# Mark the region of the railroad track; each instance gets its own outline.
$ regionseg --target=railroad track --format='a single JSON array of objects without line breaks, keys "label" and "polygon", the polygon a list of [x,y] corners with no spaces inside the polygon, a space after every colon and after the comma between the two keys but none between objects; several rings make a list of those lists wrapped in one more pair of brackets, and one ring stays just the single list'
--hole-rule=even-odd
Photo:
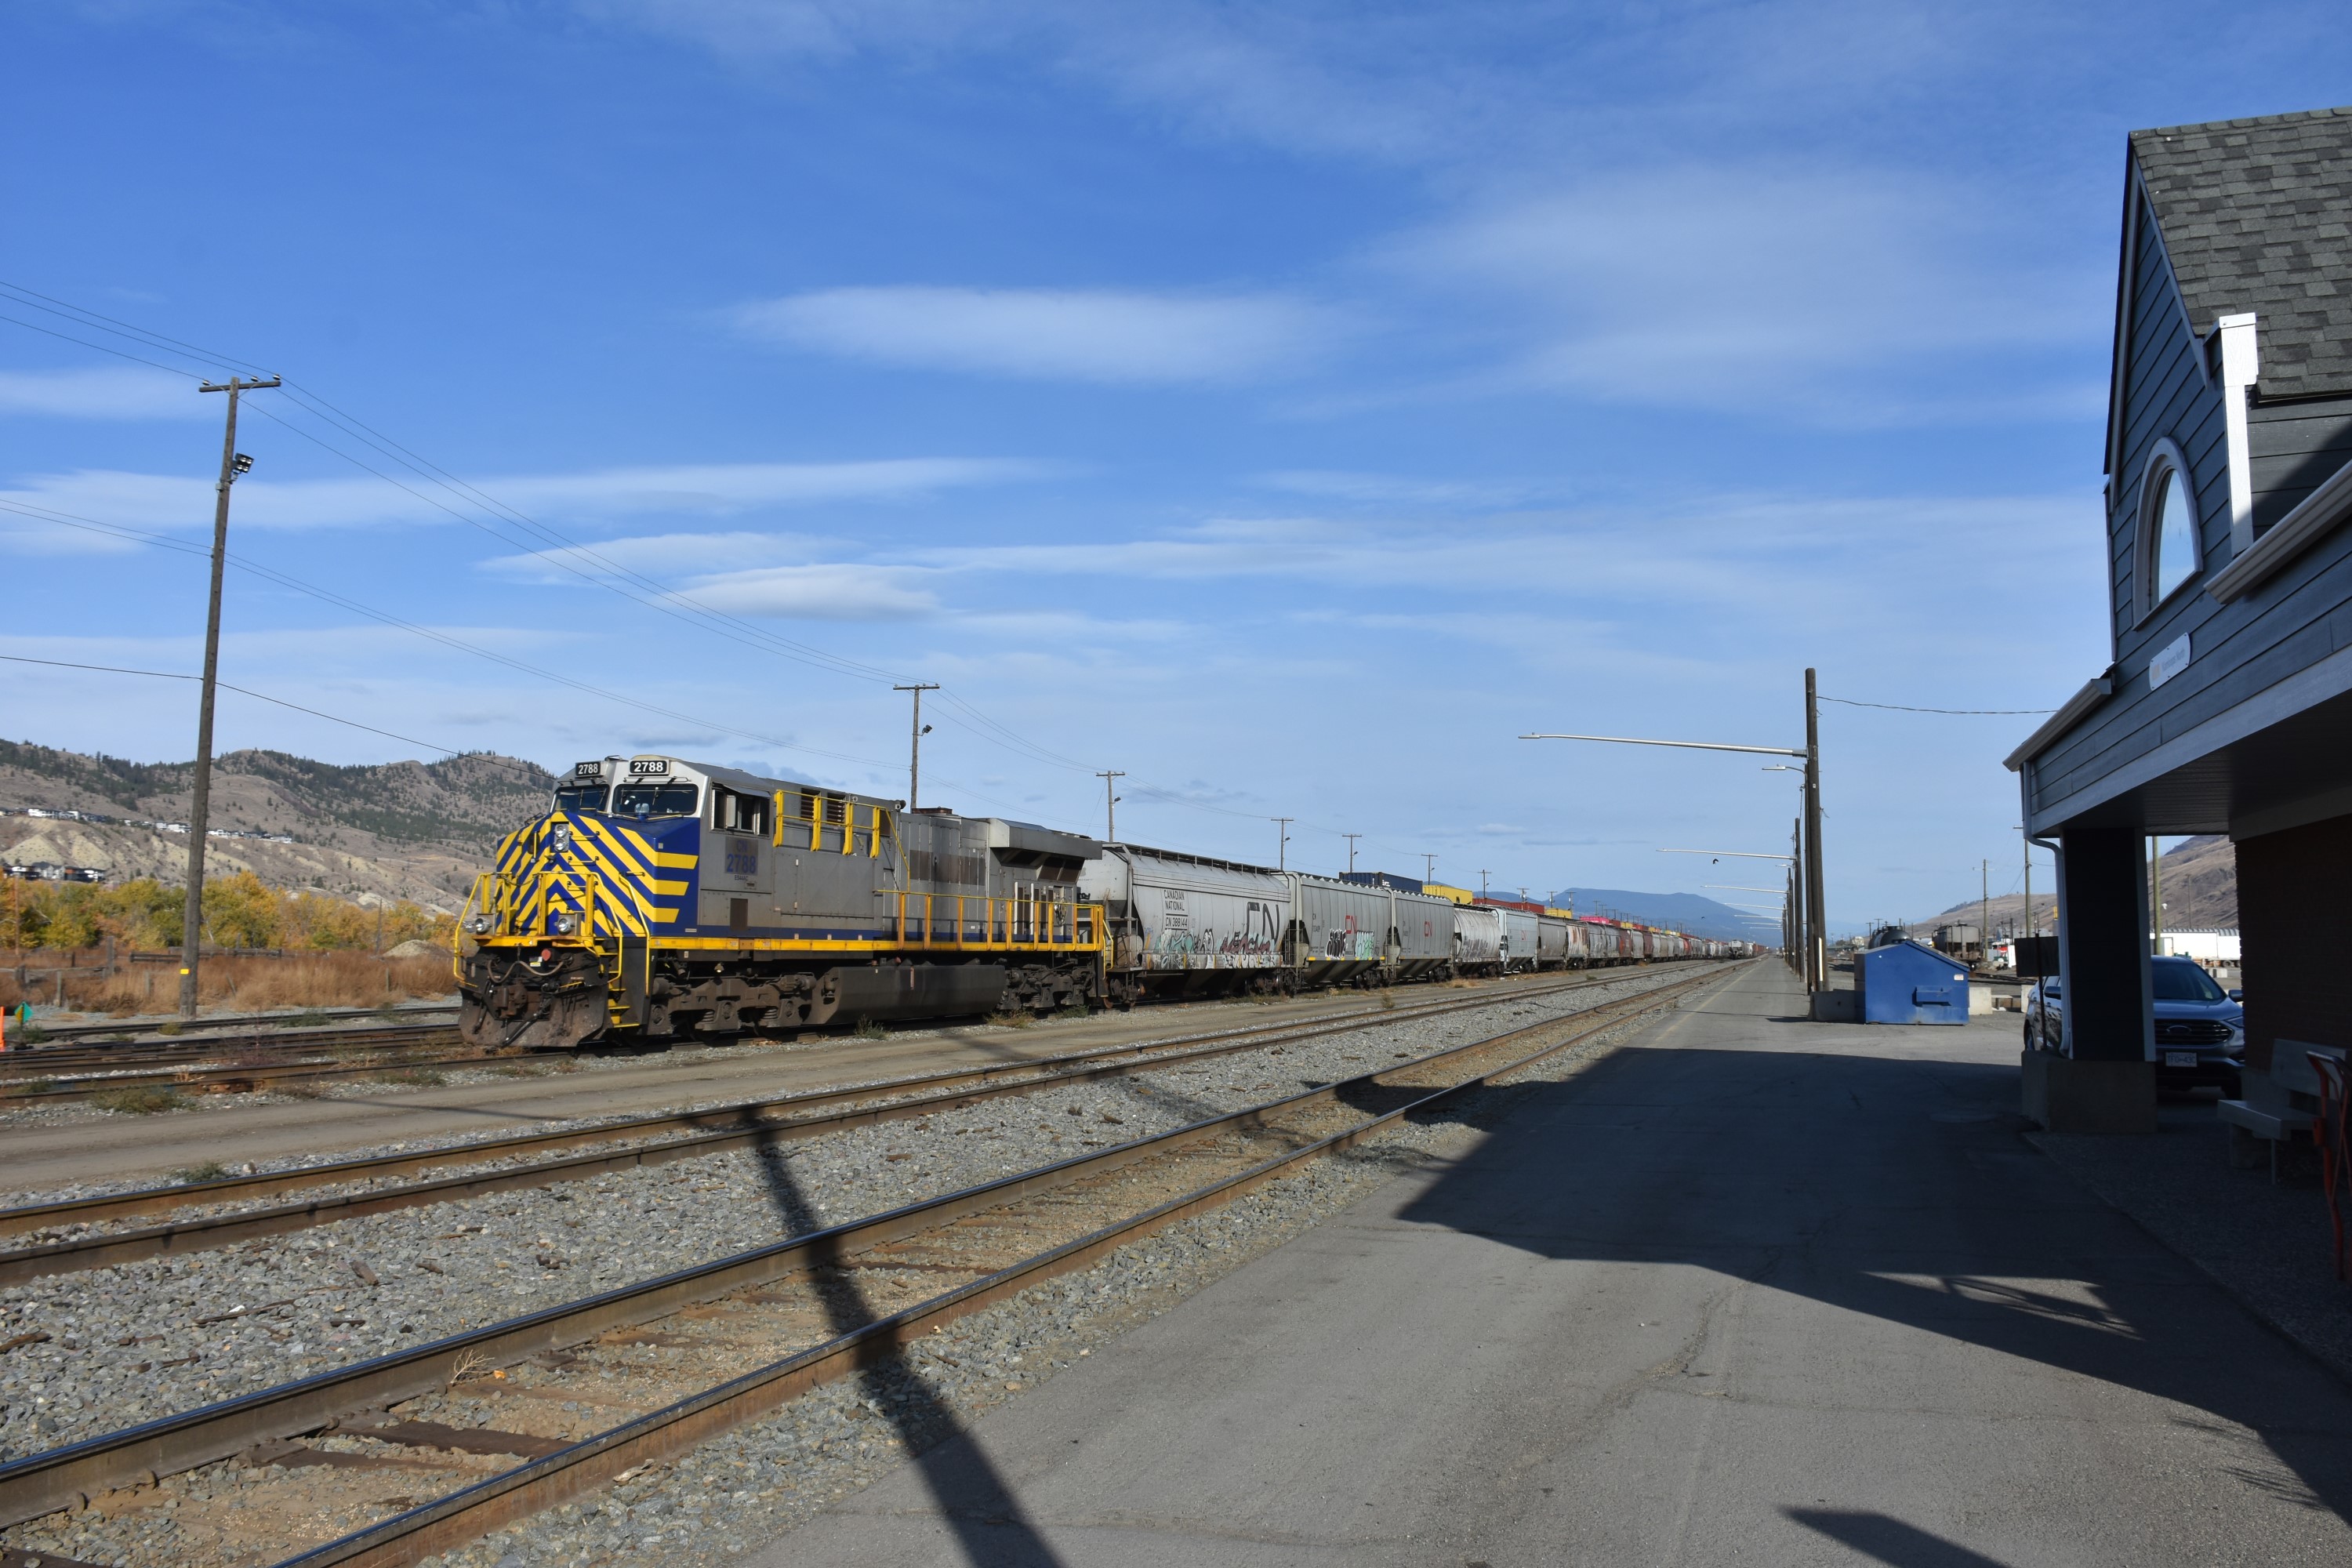
[{"label": "railroad track", "polygon": [[[357,1028],[310,1028],[296,1037],[254,1031],[243,1037],[215,1037],[185,1045],[135,1042],[110,1050],[88,1047],[34,1047],[0,1055],[0,1105],[62,1103],[123,1089],[153,1089],[199,1094],[261,1091],[274,1085],[298,1085],[375,1077],[391,1068],[409,1071],[469,1068],[489,1060],[524,1058],[533,1053],[472,1047],[440,1056],[389,1054],[447,1047],[460,1039],[454,1025],[423,1023]],[[308,1055],[340,1047],[369,1055],[362,1060],[256,1060],[256,1056]],[[246,1059],[207,1061],[235,1053]]]},{"label": "railroad track", "polygon": [[[407,1564],[546,1509],[772,1410],[806,1389],[893,1355],[926,1331],[1241,1194],[1644,1014],[1663,1010],[1727,972],[1712,971],[1283,1098],[448,1338],[0,1466],[0,1522],[19,1522],[233,1456],[289,1467],[289,1485],[322,1487],[354,1471],[394,1470],[403,1486],[440,1494],[288,1559],[281,1568]],[[446,1390],[458,1405],[502,1404],[520,1424],[590,1428],[548,1434],[404,1421],[387,1414],[395,1404]],[[632,1351],[648,1342],[692,1345],[698,1386],[679,1386],[678,1360],[652,1363]],[[378,1513],[402,1499],[339,1505]],[[538,1370],[530,1380],[502,1377],[528,1361]],[[677,1332],[646,1331],[670,1320]]]},{"label": "railroad track", "polygon": [[[339,1006],[263,1013],[201,1015],[197,1017],[142,1021],[137,1018],[68,1024],[44,1020],[36,1025],[45,1041],[59,1045],[125,1036],[159,1036],[155,1043],[207,1037],[215,1031],[241,1032],[292,1026],[297,1017],[315,1017],[329,1024],[383,1018],[387,1013],[409,1018],[441,1014],[454,1017],[459,1005],[454,1000],[445,1003],[397,1002],[376,1007]],[[35,1051],[52,1047],[46,1044],[26,1047]]]},{"label": "railroad track", "polygon": [[[149,1053],[126,1046],[124,1057],[28,1058],[0,1070],[0,1107],[64,1102],[125,1089],[160,1089],[195,1093],[256,1092],[272,1086],[379,1076],[390,1068],[410,1070],[467,1067],[522,1054],[468,1048],[452,1055],[446,1048],[460,1038],[452,1025],[418,1024],[386,1026],[365,1030],[307,1031],[300,1040],[261,1037],[206,1042],[203,1047]],[[344,1059],[318,1059],[320,1053],[343,1048]]]},{"label": "railroad track", "polygon": [[[1199,1059],[1382,1025],[1412,1022],[1622,982],[1614,973],[1391,1008],[1368,1007],[1322,1018],[1283,1022],[903,1077],[872,1084],[618,1121],[587,1128],[519,1136],[275,1172],[0,1210],[0,1237],[33,1236],[36,1244],[0,1251],[0,1288],[37,1278],[228,1246],[322,1224],[499,1192],[586,1179],[615,1170],[657,1164],[923,1115],[978,1100],[1166,1068]],[[630,1145],[501,1168],[121,1230],[49,1240],[58,1232],[351,1183],[381,1181],[447,1167],[558,1154],[600,1143]]]},{"label": "railroad track", "polygon": [[413,1022],[359,1027],[288,1027],[264,1032],[258,1028],[234,1035],[205,1036],[193,1039],[169,1039],[89,1044],[13,1046],[0,1058],[0,1082],[79,1069],[150,1067],[168,1068],[218,1059],[233,1054],[306,1052],[349,1045],[363,1046],[451,1035],[455,1026],[446,1023]]}]

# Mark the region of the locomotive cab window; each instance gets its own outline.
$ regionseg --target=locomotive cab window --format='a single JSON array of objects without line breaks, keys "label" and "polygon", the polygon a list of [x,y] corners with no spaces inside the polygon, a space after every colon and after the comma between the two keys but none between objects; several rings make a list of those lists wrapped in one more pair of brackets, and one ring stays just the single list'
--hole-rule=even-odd
[{"label": "locomotive cab window", "polygon": [[602,783],[564,784],[555,791],[555,809],[563,812],[582,811],[602,813],[606,810],[607,788]]},{"label": "locomotive cab window", "polygon": [[714,785],[714,824],[722,830],[763,834],[769,831],[771,803],[766,796],[745,794]]},{"label": "locomotive cab window", "polygon": [[614,793],[613,813],[620,816],[639,819],[698,816],[699,790],[695,784],[679,783],[633,783],[617,786]]}]

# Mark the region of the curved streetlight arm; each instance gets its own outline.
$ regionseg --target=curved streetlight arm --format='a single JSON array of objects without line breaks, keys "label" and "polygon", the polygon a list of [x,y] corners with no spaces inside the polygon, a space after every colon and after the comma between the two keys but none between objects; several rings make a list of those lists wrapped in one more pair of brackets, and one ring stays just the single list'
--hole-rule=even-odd
[{"label": "curved streetlight arm", "polygon": [[1536,733],[1520,735],[1521,740],[1566,740],[1660,746],[1685,749],[1700,749],[1796,757],[1801,759],[1807,756],[1805,750],[1720,743],[1577,734]]}]

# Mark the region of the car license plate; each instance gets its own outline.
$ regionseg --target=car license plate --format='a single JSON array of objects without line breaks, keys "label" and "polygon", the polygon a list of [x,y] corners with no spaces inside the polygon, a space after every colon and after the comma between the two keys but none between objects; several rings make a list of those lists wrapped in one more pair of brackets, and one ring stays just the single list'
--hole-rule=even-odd
[{"label": "car license plate", "polygon": [[2165,1065],[2169,1068],[2195,1068],[2198,1060],[2196,1053],[2192,1051],[2168,1051],[2164,1053]]}]

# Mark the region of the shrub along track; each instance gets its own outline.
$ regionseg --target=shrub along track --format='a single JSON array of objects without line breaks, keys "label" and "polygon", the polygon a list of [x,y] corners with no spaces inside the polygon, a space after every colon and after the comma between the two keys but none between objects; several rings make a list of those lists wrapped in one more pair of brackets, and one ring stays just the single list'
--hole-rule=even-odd
[{"label": "shrub along track", "polygon": [[[1611,969],[1594,975],[1403,1006],[1370,1007],[1329,1017],[1259,1026],[905,1077],[870,1085],[614,1121],[586,1128],[509,1138],[0,1210],[0,1237],[32,1236],[34,1244],[0,1251],[0,1288],[42,1277],[222,1247],[336,1221],[504,1191],[587,1179],[614,1170],[658,1164],[928,1113],[989,1097],[1160,1069],[1182,1062],[1379,1026],[1414,1021],[1624,982],[1629,973]],[[77,1227],[106,1227],[195,1207],[237,1204],[317,1188],[356,1184],[361,1188],[267,1207],[243,1207],[169,1223],[64,1236]],[[451,1166],[488,1163],[500,1168],[390,1186],[363,1185]],[[533,1160],[600,1143],[626,1147]]]},{"label": "shrub along track", "polygon": [[[315,1568],[332,1563],[404,1564],[564,1500],[761,1415],[812,1386],[888,1357],[928,1330],[1091,1261],[1141,1235],[1226,1202],[1308,1161],[1346,1149],[1380,1129],[1681,999],[1724,971],[1712,971],[1379,1070],[461,1335],[0,1467],[0,1520],[22,1521],[98,1497],[100,1508],[136,1507],[138,1493],[101,1495],[236,1454],[289,1468],[268,1487],[285,1501],[218,1510],[216,1562],[249,1561],[252,1548],[298,1536],[352,1531],[289,1561]],[[424,1395],[467,1426],[404,1420],[383,1413]],[[805,1204],[781,1176],[772,1199],[789,1212]],[[435,1500],[379,1497],[390,1479]],[[529,1362],[534,1370],[510,1380],[503,1370]],[[179,1522],[212,1529],[184,1507]]]}]

